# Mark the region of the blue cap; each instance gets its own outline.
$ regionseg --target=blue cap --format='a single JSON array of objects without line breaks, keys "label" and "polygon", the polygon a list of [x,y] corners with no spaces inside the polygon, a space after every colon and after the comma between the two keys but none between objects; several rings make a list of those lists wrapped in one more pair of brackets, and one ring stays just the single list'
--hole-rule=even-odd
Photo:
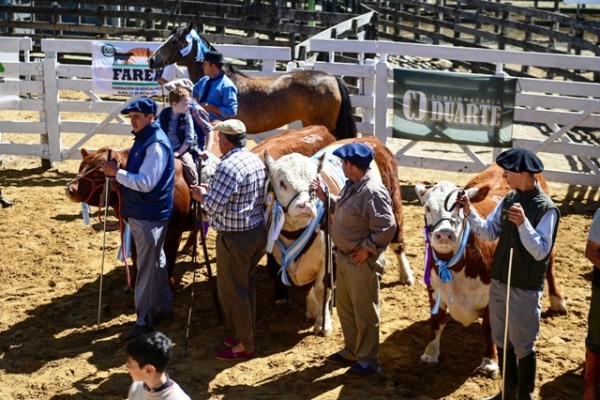
[{"label": "blue cap", "polygon": [[157,106],[155,102],[151,98],[145,97],[141,97],[134,100],[129,103],[120,113],[126,115],[132,112],[138,112],[146,114],[150,114],[157,115]]},{"label": "blue cap", "polygon": [[532,152],[526,149],[518,148],[507,150],[498,155],[496,159],[496,163],[505,170],[520,173],[522,172],[539,173],[544,170],[544,166],[541,160]]},{"label": "blue cap", "polygon": [[367,168],[370,164],[374,157],[374,153],[370,146],[361,143],[354,142],[345,145],[335,150],[332,154],[355,165],[362,168]]}]

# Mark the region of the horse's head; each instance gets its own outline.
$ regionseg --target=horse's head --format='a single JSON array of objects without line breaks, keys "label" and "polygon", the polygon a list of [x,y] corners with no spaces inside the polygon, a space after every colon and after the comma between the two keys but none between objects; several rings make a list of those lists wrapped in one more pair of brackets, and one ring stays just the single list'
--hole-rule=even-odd
[{"label": "horse's head", "polygon": [[[83,160],[80,165],[78,174],[74,179],[67,183],[66,192],[67,198],[74,202],[84,202],[97,207],[100,203],[100,197],[104,187],[105,175],[100,167],[101,163],[107,161],[109,147],[104,147],[94,152],[89,152],[83,148],[81,150]],[[126,165],[128,152],[126,151],[111,152],[111,159],[115,161],[119,166],[123,167]]]},{"label": "horse's head", "polygon": [[317,177],[317,162],[307,157],[297,153],[293,153],[284,156],[275,161],[270,155],[266,154],[264,158],[269,174],[269,179],[277,200],[284,209],[286,216],[286,223],[293,224],[298,224],[293,228],[298,228],[305,227],[311,219],[317,215],[316,200],[309,192],[311,182]]},{"label": "horse's head", "polygon": [[168,65],[180,62],[193,65],[197,61],[202,60],[205,52],[209,50],[214,50],[213,46],[204,38],[197,33],[194,23],[190,22],[187,26],[180,26],[174,29],[171,34],[167,39],[149,58],[149,67],[153,69],[158,69],[163,68]]}]

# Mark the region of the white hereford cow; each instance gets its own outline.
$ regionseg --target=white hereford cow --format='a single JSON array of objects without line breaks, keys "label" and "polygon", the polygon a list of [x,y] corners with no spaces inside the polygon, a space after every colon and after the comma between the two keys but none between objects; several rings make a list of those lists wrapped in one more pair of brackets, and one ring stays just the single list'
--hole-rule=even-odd
[{"label": "white hereford cow", "polygon": [[[292,244],[299,239],[319,213],[317,200],[309,191],[310,183],[316,178],[318,171],[318,160],[294,153],[282,157],[275,161],[266,153],[265,160],[269,173],[269,177],[277,202],[281,206],[284,213],[283,225],[279,233],[278,239],[284,247],[283,251],[277,246],[273,246],[273,254],[278,264],[285,265],[283,252],[294,252]],[[299,251],[299,255],[287,267],[287,276],[283,273],[283,280],[289,278],[290,283],[300,286],[311,284],[306,300],[307,305],[306,318],[315,318],[314,333],[327,336],[332,330],[330,313],[326,310],[323,330],[323,299],[329,300],[330,294],[324,282],[325,274],[325,248],[324,235],[317,223],[315,230],[310,230],[305,234],[307,245]],[[372,147],[375,153],[375,158],[371,167],[380,173],[381,178],[391,195],[398,230],[392,245],[399,262],[401,283],[412,284],[414,277],[404,250],[400,188],[397,176],[397,164],[392,153],[374,137],[366,137],[338,141],[325,148],[323,152],[330,154],[336,149],[349,142],[356,141],[364,143]],[[328,185],[332,194],[337,195],[343,186],[344,179],[339,160],[334,155],[326,161],[321,174]],[[331,168],[337,160],[339,172],[334,172]]]},{"label": "white hereford cow", "polygon": [[[415,186],[416,193],[424,206],[426,226],[426,251],[431,251],[426,257],[425,280],[427,284],[431,308],[431,322],[433,339],[427,346],[421,360],[428,363],[437,363],[440,352],[440,338],[447,321],[449,312],[453,319],[467,326],[482,317],[482,328],[485,338],[486,346],[483,360],[479,368],[485,372],[491,373],[497,369],[497,350],[491,339],[488,305],[491,279],[490,267],[497,242],[486,241],[469,232],[469,223],[465,219],[461,208],[452,206],[455,202],[460,188],[447,181],[442,181],[429,189],[420,183]],[[485,218],[510,189],[502,177],[503,171],[497,164],[493,165],[475,177],[465,186],[465,190],[478,214]],[[566,304],[554,280],[554,255],[551,255],[547,276],[552,311],[566,313]],[[546,182],[541,174],[536,175],[544,191],[548,193]],[[451,280],[442,268],[441,276],[438,264],[442,265],[446,261]]]}]

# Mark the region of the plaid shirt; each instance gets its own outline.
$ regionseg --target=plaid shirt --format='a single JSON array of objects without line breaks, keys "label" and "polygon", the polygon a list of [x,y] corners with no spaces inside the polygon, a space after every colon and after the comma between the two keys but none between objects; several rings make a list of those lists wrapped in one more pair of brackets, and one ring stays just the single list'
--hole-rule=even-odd
[{"label": "plaid shirt", "polygon": [[235,148],[224,155],[211,180],[208,192],[204,200],[204,208],[208,214],[212,225],[217,231],[247,231],[255,228],[263,222],[263,216],[265,201],[265,189],[267,178],[266,168],[259,157],[244,148]]}]

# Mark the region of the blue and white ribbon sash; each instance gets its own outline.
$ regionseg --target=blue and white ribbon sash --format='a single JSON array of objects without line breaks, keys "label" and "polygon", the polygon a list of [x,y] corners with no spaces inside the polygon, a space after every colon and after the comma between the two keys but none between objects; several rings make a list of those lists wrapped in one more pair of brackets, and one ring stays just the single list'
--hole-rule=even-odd
[{"label": "blue and white ribbon sash", "polygon": [[[470,233],[471,228],[469,223],[465,222],[460,245],[458,250],[450,260],[439,260],[434,250],[432,253],[435,263],[438,268],[438,276],[439,276],[437,292],[436,301],[429,314],[437,314],[439,311],[441,300],[441,283],[448,283],[452,284],[452,275],[450,269],[453,266],[463,258]],[[454,300],[451,294],[450,303]]]},{"label": "blue and white ribbon sash", "polygon": [[[307,227],[298,239],[293,242],[287,249],[284,244],[279,240],[274,241],[278,246],[281,252],[281,267],[278,272],[281,276],[282,282],[288,286],[292,286],[287,273],[288,268],[302,252],[314,233],[318,228],[324,212],[324,207],[322,202],[318,199],[317,204],[317,214],[315,218],[311,219]],[[278,208],[282,207],[275,201],[274,211]],[[272,225],[275,225],[275,220]],[[283,214],[282,209],[281,212]]]}]

